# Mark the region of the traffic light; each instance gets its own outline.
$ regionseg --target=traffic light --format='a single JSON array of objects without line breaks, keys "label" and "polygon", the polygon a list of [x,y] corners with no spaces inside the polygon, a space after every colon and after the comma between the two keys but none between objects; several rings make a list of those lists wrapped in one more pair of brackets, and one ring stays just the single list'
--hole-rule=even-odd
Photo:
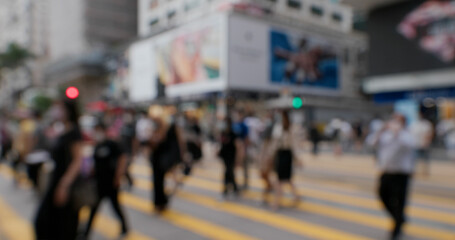
[{"label": "traffic light", "polygon": [[68,87],[66,90],[66,96],[70,99],[76,99],[79,95],[79,90],[75,87]]},{"label": "traffic light", "polygon": [[298,97],[294,97],[293,102],[292,100],[292,105],[294,109],[299,109],[303,106],[303,102],[302,98]]}]

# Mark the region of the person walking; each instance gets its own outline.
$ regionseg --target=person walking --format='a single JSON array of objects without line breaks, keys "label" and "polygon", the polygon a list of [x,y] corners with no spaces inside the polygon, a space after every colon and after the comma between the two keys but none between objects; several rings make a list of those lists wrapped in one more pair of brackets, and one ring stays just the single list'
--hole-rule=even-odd
[{"label": "person walking", "polygon": [[430,176],[430,149],[434,135],[433,126],[431,122],[425,119],[422,113],[419,113],[419,119],[410,126],[410,130],[412,135],[417,141],[418,146],[416,152],[418,158],[423,160],[424,165],[423,166],[423,172],[424,176]]},{"label": "person walking", "polygon": [[316,124],[312,123],[311,125],[310,123],[309,134],[308,133],[310,142],[311,140],[312,146],[312,153],[315,158],[319,153],[319,143],[321,140],[320,134]]},{"label": "person walking", "polygon": [[235,122],[232,127],[233,130],[237,137],[242,143],[241,147],[245,148],[241,151],[246,153],[241,157],[244,158],[240,160],[242,164],[244,178],[243,187],[242,185],[243,190],[247,190],[249,186],[249,162],[247,157],[248,147],[250,143],[249,142],[249,129],[245,121],[245,116],[243,111],[239,111],[234,114],[234,118]]},{"label": "person walking", "polygon": [[127,180],[129,188],[131,189],[133,187],[134,183],[133,178],[129,172],[129,168],[132,163],[134,159],[135,139],[135,127],[134,118],[132,112],[128,111],[123,115],[123,125],[120,132],[120,137],[121,145],[123,149],[127,159],[127,166],[125,172],[125,176]]},{"label": "person walking", "polygon": [[235,175],[235,170],[236,162],[238,165],[243,158],[244,154],[244,149],[243,142],[234,132],[232,126],[232,120],[228,117],[225,121],[225,125],[224,129],[221,134],[220,141],[221,146],[218,155],[222,160],[225,168],[224,175],[224,181],[223,196],[227,197],[229,192],[232,190],[233,193],[237,195],[239,194],[238,186],[236,182]]},{"label": "person walking", "polygon": [[390,234],[390,239],[394,240],[399,238],[402,232],[402,228],[406,221],[405,210],[411,177],[414,170],[415,150],[416,142],[413,136],[406,127],[406,120],[404,116],[397,114],[372,138],[371,137],[369,144],[377,147],[378,151],[378,164],[382,173],[379,182],[379,196],[385,209],[394,221],[394,226]]},{"label": "person walking", "polygon": [[296,157],[294,143],[295,145],[297,141],[292,133],[290,120],[289,115],[287,111],[282,111],[282,121],[281,126],[274,130],[274,139],[276,147],[275,156],[275,170],[278,176],[278,180],[275,186],[275,199],[272,205],[272,210],[277,210],[281,201],[282,189],[285,184],[289,185],[294,198],[294,202],[296,205],[300,201],[300,197],[295,186],[292,181],[293,169],[294,164],[300,164]]},{"label": "person walking", "polygon": [[88,238],[94,218],[96,214],[100,204],[105,198],[109,199],[116,214],[121,223],[121,235],[125,236],[128,231],[126,220],[120,205],[118,196],[119,192],[120,183],[125,171],[127,164],[127,155],[123,152],[121,147],[117,142],[107,139],[106,126],[100,122],[95,128],[95,138],[96,144],[93,157],[95,165],[95,178],[97,182],[98,199],[95,204],[91,209],[90,217],[85,231],[84,236]]},{"label": "person walking", "polygon": [[152,149],[151,164],[153,169],[154,199],[154,204],[156,212],[160,213],[166,210],[168,206],[169,198],[165,191],[165,177],[167,173],[173,170],[175,166],[183,161],[184,148],[179,129],[175,121],[171,120],[167,125],[162,119],[157,119],[157,128],[150,141]]},{"label": "person walking", "polygon": [[36,240],[73,240],[77,238],[78,218],[78,210],[71,204],[70,189],[79,173],[82,161],[82,135],[78,125],[79,114],[76,102],[71,100],[65,100],[56,104],[53,108],[53,115],[61,124],[60,135],[51,152],[52,159],[56,162],[48,190],[39,206],[34,223]]}]

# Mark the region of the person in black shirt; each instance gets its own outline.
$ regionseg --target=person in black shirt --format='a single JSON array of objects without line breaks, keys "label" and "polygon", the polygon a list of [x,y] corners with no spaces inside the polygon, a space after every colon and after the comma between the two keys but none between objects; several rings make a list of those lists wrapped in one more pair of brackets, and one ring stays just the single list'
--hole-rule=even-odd
[{"label": "person in black shirt", "polygon": [[55,162],[55,166],[48,189],[39,207],[35,222],[35,236],[37,240],[73,240],[77,238],[78,218],[78,210],[72,204],[69,191],[79,173],[82,162],[82,136],[78,126],[78,120],[79,116],[76,103],[70,99],[56,104],[53,108],[52,114],[55,119],[61,123],[61,132],[51,152],[52,158]]},{"label": "person in black shirt", "polygon": [[224,182],[224,186],[223,195],[226,197],[229,191],[229,188],[232,187],[233,192],[238,195],[238,188],[237,184],[235,180],[235,175],[234,171],[236,164],[243,156],[243,148],[241,139],[237,137],[232,128],[232,121],[230,118],[226,118],[225,129],[222,133],[220,139],[221,147],[219,151],[218,156],[222,159],[225,166]]},{"label": "person in black shirt", "polygon": [[120,206],[118,196],[120,183],[121,179],[124,174],[127,163],[126,160],[126,156],[120,147],[119,144],[111,140],[106,139],[106,127],[102,124],[98,124],[95,128],[95,139],[97,143],[94,150],[95,172],[95,177],[97,181],[98,196],[98,200],[91,210],[90,216],[85,233],[85,238],[89,235],[92,223],[101,202],[104,198],[109,198],[113,208],[118,217],[121,222],[121,235],[127,235],[128,229],[124,215]]}]

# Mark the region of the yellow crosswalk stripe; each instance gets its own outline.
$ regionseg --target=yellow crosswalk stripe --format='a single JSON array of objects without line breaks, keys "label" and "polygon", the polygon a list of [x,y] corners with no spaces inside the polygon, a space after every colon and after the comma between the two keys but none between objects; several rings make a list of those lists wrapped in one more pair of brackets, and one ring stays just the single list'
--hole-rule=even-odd
[{"label": "yellow crosswalk stripe", "polygon": [[[251,240],[256,239],[241,233],[236,232],[209,222],[204,220],[199,219],[188,215],[177,212],[173,210],[170,210],[163,213],[162,217],[169,222],[181,228],[197,234],[201,236],[206,237],[210,239],[221,240],[230,240],[234,239],[239,240]],[[143,199],[127,193],[121,193],[121,202],[129,207],[141,212],[150,213],[153,211],[153,207],[150,201]]]},{"label": "yellow crosswalk stripe", "polygon": [[[220,202],[211,198],[193,194],[186,192],[181,192],[177,195],[181,198],[211,209],[224,211],[231,214],[274,227],[303,236],[318,239],[337,239],[341,240],[345,239],[354,240],[368,239],[368,238],[325,227],[288,217],[262,210],[240,205],[234,203]],[[137,179],[136,182],[138,187],[144,190],[150,190],[152,187],[150,182],[142,179]],[[213,188],[208,189],[213,191]],[[193,181],[191,179],[187,181]]]},{"label": "yellow crosswalk stripe", "polygon": [[1,235],[5,236],[10,240],[32,240],[34,235],[33,227],[29,222],[18,215],[4,200],[0,198],[0,229]]},{"label": "yellow crosswalk stripe", "polygon": [[[335,207],[331,207],[320,204],[310,203],[303,203],[298,206],[299,209],[306,212],[311,212],[316,214],[323,215],[336,219],[353,222],[359,224],[381,229],[386,230],[390,228],[390,223],[384,218],[362,213],[357,213],[353,211],[343,210]],[[418,237],[426,237],[432,239],[455,239],[455,232],[448,231],[429,228],[424,226],[409,223],[405,230],[409,234]],[[218,184],[195,178],[193,178],[186,181],[189,185],[213,191],[220,191],[220,184]],[[257,200],[261,198],[260,193],[249,192],[244,196]]]},{"label": "yellow crosswalk stripe", "polygon": [[[307,188],[299,188],[299,193],[305,196],[308,196],[327,201],[339,203],[352,206],[375,210],[382,211],[382,207],[381,203],[377,200],[365,198],[332,192]],[[409,206],[407,211],[410,216],[414,217],[448,224],[455,225],[455,215],[453,214],[435,210],[431,210],[419,207]],[[201,176],[212,180],[221,181],[221,175],[213,172],[208,172],[204,170],[196,170],[194,173]],[[252,186],[262,188],[263,184],[256,178],[251,180]]]},{"label": "yellow crosswalk stripe", "polygon": [[[314,198],[356,207],[361,208],[382,211],[382,206],[379,200],[360,197],[323,190],[307,188],[299,188],[299,192],[304,196],[309,196]],[[455,215],[450,213],[431,209],[426,209],[421,207],[409,206],[406,212],[412,217],[438,222],[455,226]],[[195,169],[192,174],[216,181],[221,181],[221,174],[213,171],[200,169]],[[132,169],[134,173],[144,176],[149,176],[151,170],[144,167],[136,166]],[[251,181],[252,186],[262,188],[264,184],[256,178],[252,178]]]},{"label": "yellow crosswalk stripe", "polygon": [[[113,232],[113,229],[119,229],[118,223],[102,214],[97,214],[93,224],[94,230],[98,232],[109,239],[114,239],[118,237],[119,230]],[[26,235],[17,235],[17,238],[9,237],[9,240],[30,240],[34,239],[31,224],[27,220],[23,219],[17,224],[18,222],[10,223],[15,226],[7,229],[13,230],[14,227],[19,228],[24,228],[26,227],[31,229],[24,229],[24,231],[16,231],[20,234],[28,234]],[[155,240],[152,238],[144,235],[135,231],[133,231],[124,238],[126,240]],[[11,179],[14,173],[10,168],[0,165],[0,173],[4,178]],[[88,208],[83,208],[80,212],[80,222],[87,221],[90,213]],[[2,219],[8,219],[3,217],[2,213],[10,215],[13,214],[4,209],[0,198],[0,226]],[[29,188],[29,183],[25,182],[25,185],[21,185],[21,187]],[[10,208],[9,211],[13,211]]]},{"label": "yellow crosswalk stripe", "polygon": [[[305,203],[298,206],[298,210],[326,216],[344,221],[348,221],[367,226],[384,230],[389,230],[391,224],[387,219],[368,214],[354,212],[354,211],[343,210],[335,207],[330,207],[322,204],[310,203]],[[409,235],[420,237],[426,237],[432,239],[455,239],[455,232],[436,229],[414,224],[408,224],[405,230]],[[207,190],[221,192],[221,184],[197,178],[189,178],[185,184]],[[141,180],[137,180],[137,186],[144,189],[149,189],[151,185],[150,181]],[[260,194],[258,193],[248,192],[244,197],[256,200],[260,199]]]},{"label": "yellow crosswalk stripe", "polygon": [[[114,221],[113,219],[102,214],[97,214],[94,220],[93,225],[94,230],[102,235],[108,239],[116,239],[119,235],[120,231],[120,227],[118,222]],[[131,231],[123,240],[153,240],[153,238],[144,235],[135,231]],[[85,222],[88,220],[90,212],[90,208],[83,208],[80,212],[80,223]]]}]

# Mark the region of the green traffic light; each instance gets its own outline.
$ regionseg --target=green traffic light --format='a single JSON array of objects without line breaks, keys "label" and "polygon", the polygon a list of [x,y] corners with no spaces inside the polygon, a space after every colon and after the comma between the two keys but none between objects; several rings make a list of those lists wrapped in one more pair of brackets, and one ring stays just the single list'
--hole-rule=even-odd
[{"label": "green traffic light", "polygon": [[298,109],[302,107],[303,106],[303,102],[301,98],[297,97],[296,97],[293,99],[292,106],[293,104],[293,108]]}]

